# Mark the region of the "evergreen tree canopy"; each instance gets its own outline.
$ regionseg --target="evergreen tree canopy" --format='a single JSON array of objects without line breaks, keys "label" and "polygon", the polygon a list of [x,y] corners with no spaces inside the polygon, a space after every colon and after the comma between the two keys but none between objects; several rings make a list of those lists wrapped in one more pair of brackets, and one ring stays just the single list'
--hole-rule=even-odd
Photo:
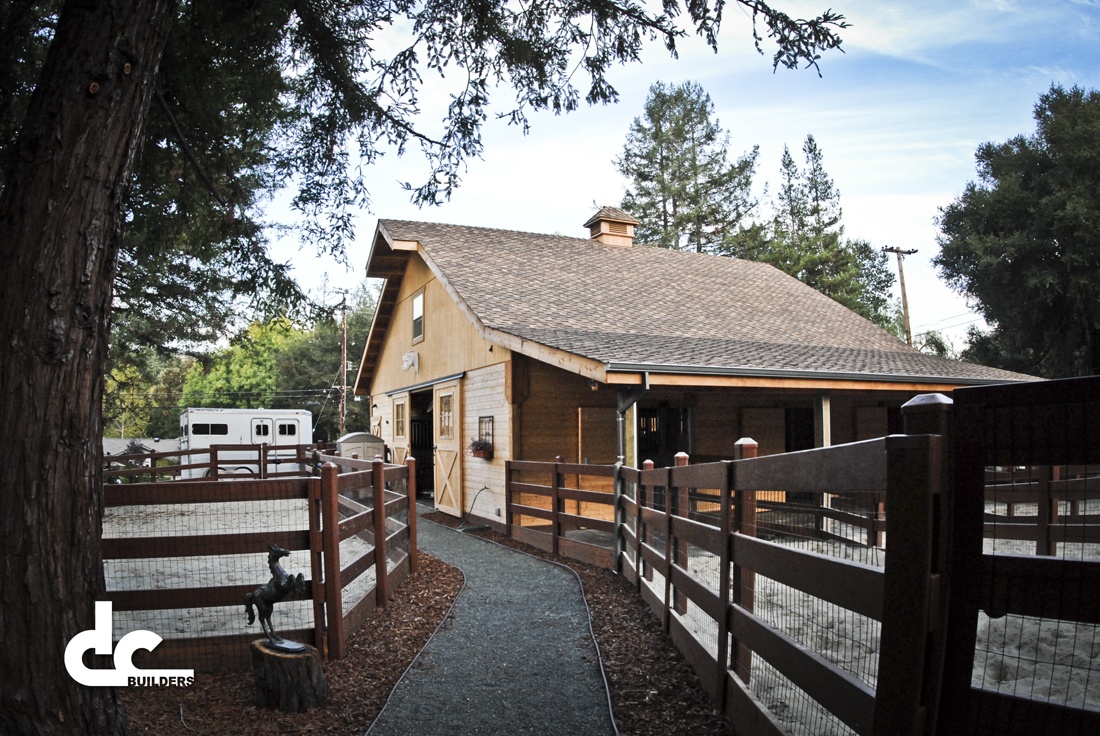
[{"label": "evergreen tree canopy", "polygon": [[889,297],[895,277],[888,267],[886,255],[863,240],[844,240],[839,192],[825,170],[822,151],[810,134],[803,144],[805,167],[800,169],[786,145],[780,163],[780,183],[777,189],[769,236],[740,248],[735,255],[769,263],[885,328],[892,320]]},{"label": "evergreen tree canopy", "polygon": [[731,163],[728,159],[729,136],[713,118],[714,110],[710,96],[695,82],[686,82],[680,85],[669,85],[659,82],[651,85],[642,116],[634,118],[621,156],[616,161],[617,168],[631,182],[621,206],[641,221],[635,232],[638,244],[706,253],[728,253],[746,225],[757,203],[750,194],[758,148]]},{"label": "evergreen tree canopy", "polygon": [[1004,143],[983,143],[976,151],[978,181],[969,183],[960,197],[940,211],[940,253],[933,259],[943,277],[979,311],[993,330],[989,332],[971,331],[964,356],[995,366],[1048,377],[1100,374],[1100,115],[1100,91],[1054,86],[1040,97],[1034,109],[1037,130],[1030,136],[1018,136]]}]

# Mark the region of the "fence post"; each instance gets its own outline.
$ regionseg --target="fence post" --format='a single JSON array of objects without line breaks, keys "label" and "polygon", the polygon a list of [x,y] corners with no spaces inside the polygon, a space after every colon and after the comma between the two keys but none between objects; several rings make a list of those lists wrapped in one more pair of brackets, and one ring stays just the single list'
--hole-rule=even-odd
[{"label": "fence post", "polygon": [[614,547],[613,570],[616,575],[622,575],[622,560],[624,548],[624,543],[622,535],[622,529],[624,522],[625,511],[622,507],[623,489],[624,482],[622,476],[623,462],[619,461],[614,464],[613,488],[614,508],[613,515],[613,531]]},{"label": "fence post", "polygon": [[673,605],[672,587],[671,582],[672,563],[675,558],[673,546],[672,522],[673,500],[671,492],[672,486],[672,469],[667,467],[663,469],[664,479],[664,541],[663,560],[664,588],[662,614],[661,618],[663,629],[666,634],[670,633],[671,612]]},{"label": "fence post", "polygon": [[[955,492],[954,406],[952,398],[940,393],[917,395],[901,407],[905,434],[933,434],[942,436],[940,447],[939,488],[932,500],[930,583],[934,603],[929,628],[923,687],[926,694],[925,703],[928,709],[926,721],[927,733],[935,733],[947,666],[954,668],[956,682],[965,682],[968,691],[973,663],[973,644],[969,654],[956,650],[949,661],[947,654],[947,623],[952,581],[951,569],[956,563],[958,550],[965,547],[981,549],[981,539],[964,544],[962,539],[950,539],[959,522],[954,510],[956,503],[965,503]],[[980,501],[975,507],[977,516],[975,525],[966,525],[982,535],[981,510],[985,504]],[[974,575],[958,575],[960,587],[974,586]]]},{"label": "fence post", "polygon": [[[638,510],[636,534],[638,542],[635,554],[635,568],[637,572],[636,589],[640,591],[643,569],[646,580],[652,582],[653,578],[652,566],[645,562],[641,555],[641,547],[643,542],[648,544],[648,524],[642,520],[642,508],[645,503],[645,487],[640,479],[638,490]],[[653,461],[646,459],[642,464],[642,471],[654,470],[655,465]],[[652,490],[649,498],[652,503]]]},{"label": "fence post", "polygon": [[342,588],[339,545],[340,541],[338,501],[338,467],[332,463],[325,463],[321,469],[321,489],[323,550],[325,574],[325,598],[328,633],[328,650],[331,659],[340,659],[345,656],[346,648],[342,602]]},{"label": "fence post", "polygon": [[1057,554],[1057,542],[1052,539],[1052,526],[1058,524],[1059,505],[1057,500],[1051,492],[1052,466],[1035,466],[1038,498],[1037,522],[1036,555],[1052,556]]},{"label": "fence post", "polygon": [[210,465],[208,473],[209,477],[215,480],[219,480],[218,463],[218,445],[211,445],[209,449],[209,461]]},{"label": "fence post", "polygon": [[717,656],[715,661],[716,689],[719,710],[723,713],[727,712],[729,649],[729,614],[731,598],[731,552],[732,548],[731,527],[731,495],[733,471],[732,463],[727,462],[724,484],[720,489],[719,529],[723,541],[719,560],[720,564],[719,577],[719,595],[722,602],[722,614],[718,620]]},{"label": "fence post", "polygon": [[904,550],[904,554],[887,554],[883,579],[883,610],[880,651],[890,656],[881,658],[875,696],[873,736],[901,734],[927,734],[938,697],[939,659],[932,650],[939,617],[938,575],[934,573],[936,502],[941,486],[941,438],[932,435],[896,436],[886,438],[887,464],[887,536],[891,549]]},{"label": "fence post", "polygon": [[314,612],[314,646],[324,652],[325,592],[323,570],[323,559],[324,547],[322,533],[322,500],[320,479],[312,478],[306,480],[308,495],[308,509],[311,579],[311,594]]},{"label": "fence post", "polygon": [[267,467],[268,459],[268,443],[261,443],[259,449],[258,478],[262,480],[267,479],[268,475]]},{"label": "fence post", "polygon": [[415,574],[419,568],[419,556],[417,544],[417,517],[416,496],[417,492],[416,479],[416,459],[410,455],[406,460],[407,486],[409,508],[408,513],[409,548],[408,552],[410,561],[410,573]]},{"label": "fence post", "polygon": [[561,474],[559,470],[559,466],[563,461],[562,456],[556,456],[553,467],[552,490],[551,500],[552,506],[552,554],[559,555],[560,511],[560,503]]},{"label": "fence post", "polygon": [[[731,465],[731,486],[737,497],[734,513],[733,527],[736,533],[753,537],[757,536],[757,510],[755,490],[742,490],[736,486],[736,465]],[[733,569],[732,602],[750,613],[754,610],[755,572],[745,569],[735,560],[729,559],[727,563]],[[750,682],[752,653],[750,649],[735,639],[733,643],[730,666],[746,685]],[[758,457],[758,443],[750,438],[741,438],[734,445],[734,460],[752,459]],[[727,537],[726,557],[730,557],[732,539]]]},{"label": "fence post", "polygon": [[376,602],[379,607],[385,607],[389,597],[389,589],[387,555],[384,465],[381,457],[375,456],[372,465],[372,478],[373,514],[375,546],[376,586]]},{"label": "fence post", "polygon": [[512,479],[513,475],[512,464],[512,459],[505,460],[505,482],[504,486],[505,504],[505,533],[510,539],[512,536],[512,520],[513,516],[512,507]]},{"label": "fence post", "polygon": [[[685,519],[689,518],[690,506],[690,488],[677,486],[677,491],[674,498],[671,493],[671,486],[668,490],[670,502],[675,498],[675,506],[670,517],[670,523],[669,534],[672,535],[671,521],[673,516],[679,516]],[[670,552],[675,563],[686,570],[688,566],[688,544],[679,540],[679,538],[670,536]],[[687,613],[687,595],[677,590],[674,597],[674,608],[681,616]],[[678,452],[674,457],[674,467],[686,467],[689,463],[689,455],[684,452]]]}]

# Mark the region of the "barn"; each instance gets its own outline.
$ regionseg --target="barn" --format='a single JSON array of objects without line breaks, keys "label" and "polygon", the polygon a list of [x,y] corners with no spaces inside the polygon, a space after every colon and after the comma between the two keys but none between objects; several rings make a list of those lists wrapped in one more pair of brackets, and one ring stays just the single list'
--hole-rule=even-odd
[{"label": "barn", "polygon": [[505,461],[514,459],[639,465],[646,458],[667,466],[681,450],[697,461],[732,457],[735,440],[751,436],[765,455],[883,436],[899,428],[899,407],[916,394],[947,391],[960,386],[1035,380],[1028,376],[922,354],[853,312],[769,265],[743,260],[634,245],[635,218],[620,210],[605,206],[586,223],[588,238],[384,219],[378,222],[367,263],[367,276],[385,280],[357,376],[354,392],[370,399],[372,432],[384,439],[400,463],[410,455],[418,459],[418,488],[432,491],[439,510],[497,525],[504,510]]}]

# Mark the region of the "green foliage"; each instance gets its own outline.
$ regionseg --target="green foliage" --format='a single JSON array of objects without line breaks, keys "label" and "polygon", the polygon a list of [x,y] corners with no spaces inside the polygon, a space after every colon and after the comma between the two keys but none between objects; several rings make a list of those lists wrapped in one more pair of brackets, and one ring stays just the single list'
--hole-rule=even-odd
[{"label": "green foliage", "polygon": [[[262,210],[273,191],[295,186],[292,206],[302,216],[282,225],[309,246],[343,259],[355,212],[368,205],[367,168],[382,155],[418,146],[429,165],[423,182],[404,185],[418,204],[448,200],[469,160],[482,152],[481,127],[490,115],[490,91],[512,86],[515,102],[494,114],[526,128],[531,111],[569,112],[580,103],[614,102],[618,95],[606,76],[612,65],[638,60],[644,41],[660,38],[671,52],[685,31],[674,22],[677,3],[665,3],[665,14],[655,14],[632,2],[540,0],[517,8],[501,0],[469,6],[460,2],[376,4],[348,0],[320,3],[293,1],[181,0],[159,68],[156,97],[145,124],[143,150],[134,179],[115,289],[115,321],[130,348],[208,344],[250,319],[266,319],[282,314],[312,320],[317,308],[268,252],[268,233],[275,224],[265,221]],[[63,2],[16,2],[0,14],[0,165],[8,160]],[[831,10],[811,19],[795,19],[763,2],[738,0],[752,15],[757,48],[765,34],[778,45],[772,66],[816,65],[821,52],[841,46],[838,32],[848,24]],[[423,121],[418,93],[426,75],[445,77],[452,98],[441,128]],[[687,3],[689,23],[713,45],[723,4]]]},{"label": "green foliage", "polygon": [[993,329],[989,334],[972,330],[963,356],[1008,369],[1050,377],[1100,373],[1100,200],[1100,92],[1054,86],[1040,97],[1034,111],[1037,128],[1031,136],[1018,136],[1002,144],[983,143],[976,152],[978,181],[969,183],[961,196],[940,212],[940,252],[933,261],[950,285],[965,296]]},{"label": "green foliage", "polygon": [[804,143],[805,168],[800,169],[786,145],[781,159],[780,178],[769,235],[754,242],[746,242],[734,255],[769,263],[883,327],[888,327],[893,319],[889,298],[895,277],[888,267],[886,255],[865,240],[843,240],[842,212],[838,192],[823,166],[823,154],[811,134]]},{"label": "green foliage", "polygon": [[[338,320],[325,317],[306,330],[282,319],[253,324],[235,338],[227,348],[213,352],[206,361],[192,365],[186,377],[178,407],[281,408],[307,409],[313,413],[315,439],[335,440],[339,433],[339,393],[342,387],[340,364],[342,328]],[[353,295],[347,306],[348,362],[354,366],[358,364],[371,323],[376,294],[362,286]],[[349,397],[344,431],[369,430],[369,409]]]},{"label": "green foliage", "polygon": [[164,356],[150,347],[117,353],[107,373],[103,402],[104,432],[105,437],[175,437],[178,433],[178,401],[187,371],[193,362],[191,358],[174,355]]},{"label": "green foliage", "polygon": [[714,110],[710,96],[695,82],[671,86],[658,82],[650,87],[643,115],[634,119],[621,155],[616,161],[617,168],[631,183],[621,206],[641,221],[635,233],[638,244],[706,253],[729,253],[747,226],[747,221],[757,204],[751,193],[752,181],[758,149],[743,155],[733,163],[728,162],[729,136],[712,117]]}]

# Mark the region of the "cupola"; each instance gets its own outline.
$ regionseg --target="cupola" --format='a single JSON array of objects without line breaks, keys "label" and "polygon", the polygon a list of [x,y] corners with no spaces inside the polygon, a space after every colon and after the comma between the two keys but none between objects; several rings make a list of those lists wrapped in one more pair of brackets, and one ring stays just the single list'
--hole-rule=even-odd
[{"label": "cupola", "polygon": [[585,223],[585,227],[589,228],[590,238],[603,244],[630,247],[633,243],[635,228],[640,222],[622,210],[612,207],[604,206]]}]

